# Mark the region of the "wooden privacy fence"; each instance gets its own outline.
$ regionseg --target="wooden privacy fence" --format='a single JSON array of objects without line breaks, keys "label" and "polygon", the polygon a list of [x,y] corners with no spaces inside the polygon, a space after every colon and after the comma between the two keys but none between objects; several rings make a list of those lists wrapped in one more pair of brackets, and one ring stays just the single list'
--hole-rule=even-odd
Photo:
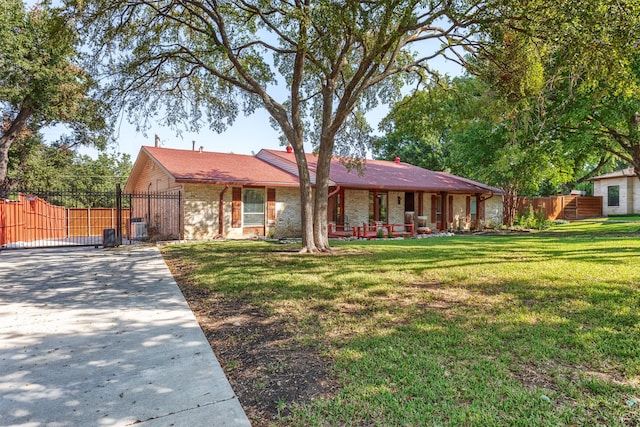
[{"label": "wooden privacy fence", "polygon": [[[69,237],[82,236],[102,236],[104,228],[117,228],[117,208],[67,208],[68,227]],[[122,233],[126,235],[126,225],[129,221],[130,209],[122,209]]]},{"label": "wooden privacy fence", "polygon": [[0,247],[17,242],[30,242],[42,239],[56,239],[66,237],[67,231],[65,225],[65,208],[52,205],[37,197],[20,194],[18,200],[0,200]]},{"label": "wooden privacy fence", "polygon": [[[117,208],[67,208],[51,204],[38,197],[20,193],[17,200],[0,200],[0,247],[18,243],[26,243],[38,241],[51,241],[84,237],[101,237],[105,228],[117,228]],[[129,221],[130,209],[122,209],[123,234]]]},{"label": "wooden privacy fence", "polygon": [[532,206],[535,213],[540,212],[543,208],[547,219],[552,220],[560,219],[565,220],[575,220],[598,217],[602,217],[602,197],[598,197],[572,196],[542,197],[536,197],[532,198],[522,197],[518,199],[518,216],[528,213]]}]

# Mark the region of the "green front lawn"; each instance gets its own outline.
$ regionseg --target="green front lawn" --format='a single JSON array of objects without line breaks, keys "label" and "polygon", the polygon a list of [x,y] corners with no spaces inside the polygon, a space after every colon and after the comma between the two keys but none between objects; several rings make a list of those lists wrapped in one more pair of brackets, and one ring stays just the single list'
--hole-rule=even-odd
[{"label": "green front lawn", "polygon": [[575,238],[580,234],[584,234],[584,237],[594,236],[603,237],[610,237],[630,235],[634,233],[640,234],[640,216],[635,215],[611,216],[604,218],[599,218],[583,220],[564,224],[555,225],[548,231],[551,233],[571,233]]},{"label": "green front lawn", "polygon": [[277,425],[476,426],[640,426],[640,246],[639,223],[620,228],[620,224],[608,223],[613,228],[601,233],[602,222],[554,227],[553,232],[521,236],[461,236],[429,239],[334,243],[336,254],[316,256],[293,253],[290,246],[264,242],[236,242],[188,244],[165,247],[166,253],[194,266],[189,279],[226,297],[247,299],[285,320],[301,344],[312,343],[334,363],[334,374],[343,388],[330,400],[318,400],[304,406],[291,405],[294,413]]}]

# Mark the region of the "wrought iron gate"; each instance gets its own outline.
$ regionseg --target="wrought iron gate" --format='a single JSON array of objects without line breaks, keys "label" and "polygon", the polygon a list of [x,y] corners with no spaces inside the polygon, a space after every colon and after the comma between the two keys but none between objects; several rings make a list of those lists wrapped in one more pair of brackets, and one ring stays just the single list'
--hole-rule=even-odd
[{"label": "wrought iron gate", "polygon": [[0,200],[0,249],[34,248],[72,246],[102,246],[107,234],[114,234],[117,244],[130,244],[141,241],[175,240],[182,237],[181,192],[122,194],[118,184],[115,189],[108,191],[78,191],[72,188],[52,190],[23,189],[15,192],[9,200]]}]

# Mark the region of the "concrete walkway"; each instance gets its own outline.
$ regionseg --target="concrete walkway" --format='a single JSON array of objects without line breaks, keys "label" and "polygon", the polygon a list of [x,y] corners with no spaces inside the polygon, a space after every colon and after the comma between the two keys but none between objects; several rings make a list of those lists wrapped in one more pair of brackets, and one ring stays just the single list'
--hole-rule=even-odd
[{"label": "concrete walkway", "polygon": [[197,322],[156,247],[125,248],[111,250],[79,248],[7,251],[0,252],[0,426],[125,426],[135,424],[147,426],[250,426],[249,422]]}]

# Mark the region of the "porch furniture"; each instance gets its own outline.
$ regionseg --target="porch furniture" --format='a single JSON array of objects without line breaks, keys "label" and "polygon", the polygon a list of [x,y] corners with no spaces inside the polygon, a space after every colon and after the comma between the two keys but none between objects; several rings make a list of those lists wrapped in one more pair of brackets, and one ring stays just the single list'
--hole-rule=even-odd
[{"label": "porch furniture", "polygon": [[417,234],[429,234],[431,233],[431,229],[427,226],[428,217],[424,216],[419,216],[417,217],[418,221]]},{"label": "porch furniture", "polygon": [[386,238],[391,236],[396,237],[412,237],[414,234],[415,227],[413,223],[401,224],[389,224],[377,223],[373,225],[364,223],[359,229],[356,235],[358,238],[369,239],[381,237]]}]

